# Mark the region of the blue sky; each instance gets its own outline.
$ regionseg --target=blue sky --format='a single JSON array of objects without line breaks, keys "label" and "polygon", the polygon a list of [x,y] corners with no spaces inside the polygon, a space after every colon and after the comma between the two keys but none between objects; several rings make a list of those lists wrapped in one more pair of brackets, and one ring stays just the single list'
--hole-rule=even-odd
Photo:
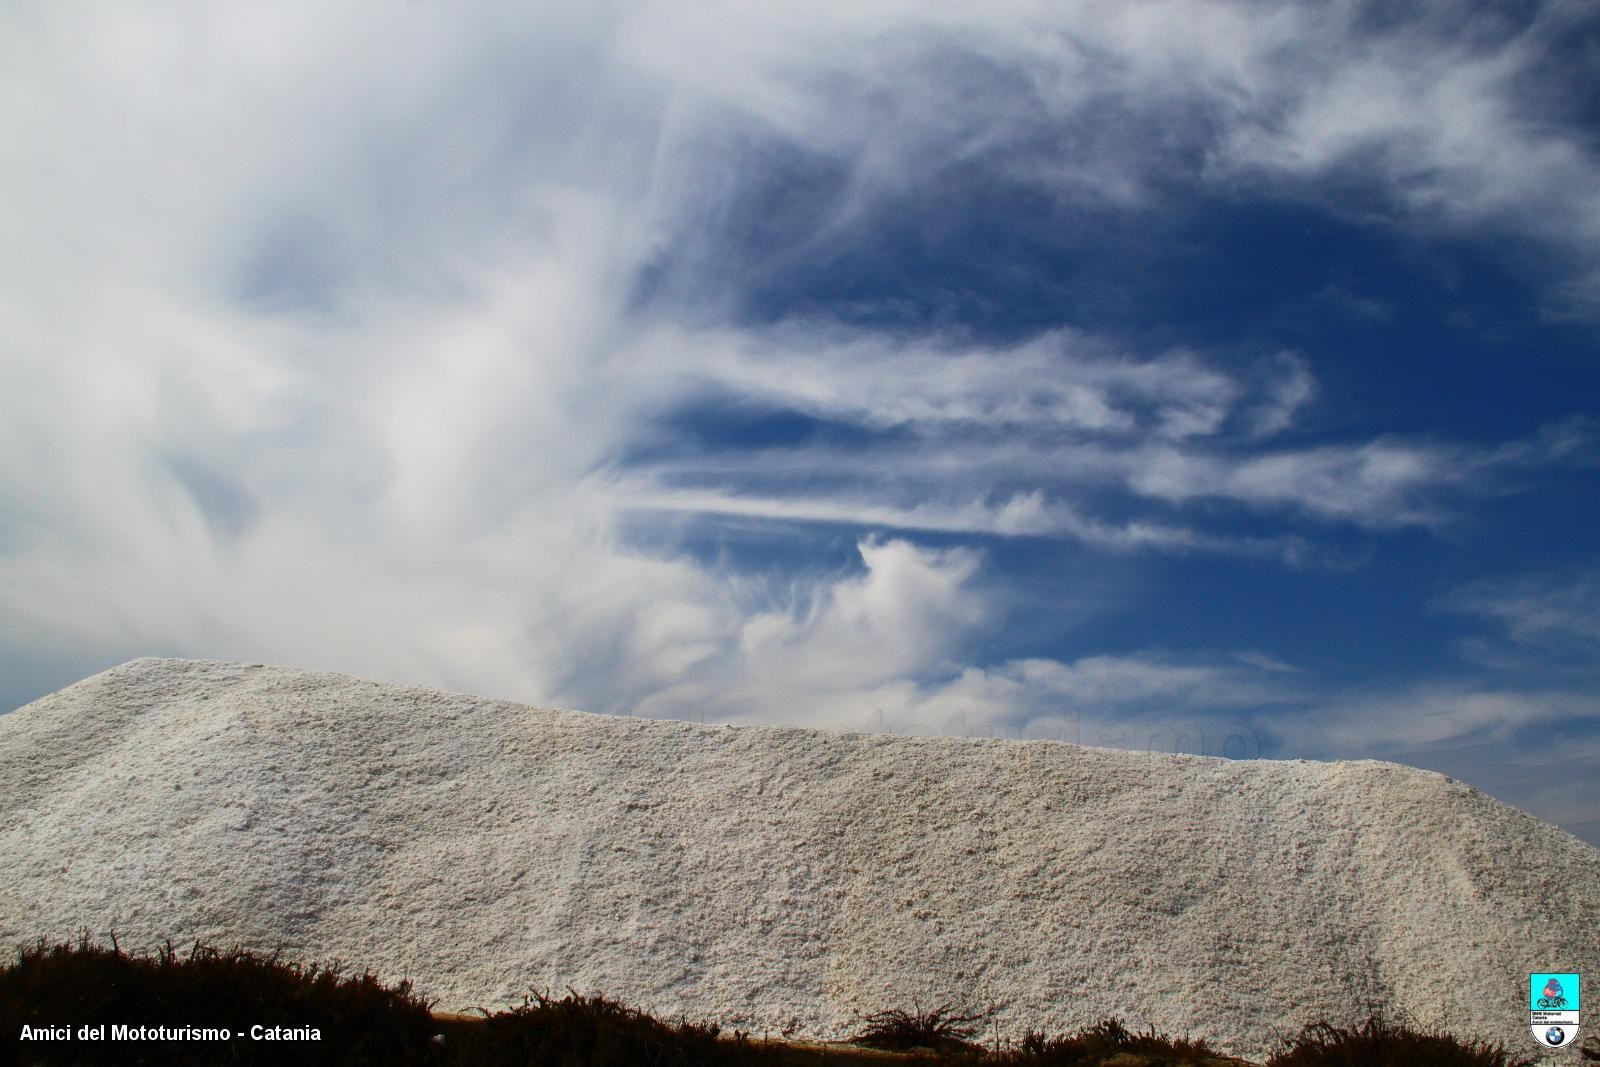
[{"label": "blue sky", "polygon": [[0,15],[0,240],[0,707],[10,708],[136,654],[276,662],[596,711],[913,732],[981,733],[1278,758],[1387,758],[1448,772],[1600,844],[1600,111],[1600,22],[1589,3],[907,3],[791,5],[452,5],[424,1],[343,5],[8,5]]}]

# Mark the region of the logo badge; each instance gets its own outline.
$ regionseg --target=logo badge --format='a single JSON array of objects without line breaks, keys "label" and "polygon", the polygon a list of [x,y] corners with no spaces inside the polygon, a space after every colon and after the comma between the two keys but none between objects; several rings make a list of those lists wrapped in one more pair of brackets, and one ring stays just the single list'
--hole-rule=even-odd
[{"label": "logo badge", "polygon": [[1531,1026],[1534,1037],[1542,1047],[1552,1048],[1563,1047],[1576,1041],[1579,1019],[1580,999],[1580,974],[1542,972],[1529,975]]}]

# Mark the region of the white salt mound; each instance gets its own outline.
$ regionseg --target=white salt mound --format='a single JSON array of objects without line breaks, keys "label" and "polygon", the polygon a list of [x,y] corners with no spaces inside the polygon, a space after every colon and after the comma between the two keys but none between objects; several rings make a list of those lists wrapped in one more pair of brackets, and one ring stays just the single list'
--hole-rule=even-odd
[{"label": "white salt mound", "polygon": [[115,930],[125,948],[202,940],[372,968],[387,980],[408,976],[443,1009],[508,1006],[530,988],[597,990],[665,1015],[686,1014],[749,1030],[840,1037],[859,1014],[890,1007],[996,1007],[999,1033],[1072,1029],[1111,1015],[1254,1057],[1306,1021],[1363,1017],[1370,1006],[1531,1051],[1524,996],[1530,971],[1578,971],[1600,980],[1600,850],[1445,776],[1380,762],[1249,762],[1083,748],[1061,743],[839,734],[791,728],[709,726],[558,711],[273,667],[142,658],[0,717],[0,934],[5,945]]}]

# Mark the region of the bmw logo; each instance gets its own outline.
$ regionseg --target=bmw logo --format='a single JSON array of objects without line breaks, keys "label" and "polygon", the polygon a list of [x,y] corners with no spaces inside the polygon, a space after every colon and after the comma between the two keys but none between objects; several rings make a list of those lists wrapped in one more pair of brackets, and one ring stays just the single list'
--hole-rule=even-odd
[{"label": "bmw logo", "polygon": [[1547,1029],[1544,1036],[1548,1044],[1552,1046],[1560,1046],[1566,1037],[1563,1029],[1556,1026],[1552,1026]]}]

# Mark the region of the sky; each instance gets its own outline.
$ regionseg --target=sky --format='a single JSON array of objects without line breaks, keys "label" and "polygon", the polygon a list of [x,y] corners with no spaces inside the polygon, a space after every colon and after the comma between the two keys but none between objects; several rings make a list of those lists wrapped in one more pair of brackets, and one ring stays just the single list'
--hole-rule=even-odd
[{"label": "sky", "polygon": [[129,658],[152,655],[267,662],[596,712],[906,733],[1025,737],[1237,757],[1394,760],[1451,774],[1600,846],[1600,95],[1600,14],[1591,3],[1109,2],[526,3],[12,3],[0,8],[0,709],[10,709]]}]

